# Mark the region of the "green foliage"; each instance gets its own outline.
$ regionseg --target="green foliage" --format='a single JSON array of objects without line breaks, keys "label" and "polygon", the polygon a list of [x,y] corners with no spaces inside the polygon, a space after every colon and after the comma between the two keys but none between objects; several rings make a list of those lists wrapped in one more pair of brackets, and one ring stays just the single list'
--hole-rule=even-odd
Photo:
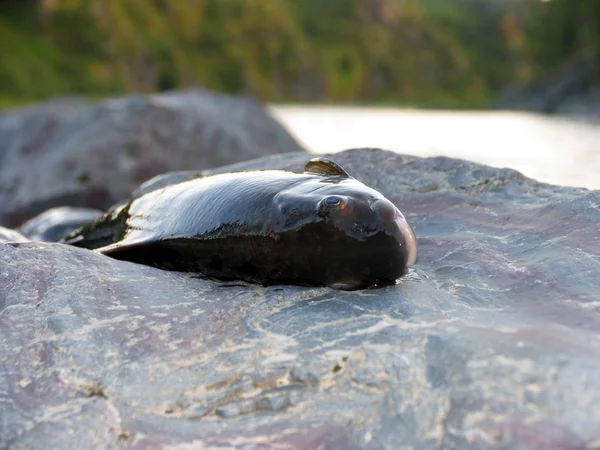
[{"label": "green foliage", "polygon": [[250,94],[269,101],[379,102],[462,107],[485,106],[505,85],[529,82],[578,56],[600,56],[600,0],[524,0],[499,7],[502,2],[483,0],[50,0],[0,0],[0,103],[4,105],[69,94],[101,95],[118,92],[149,92],[197,85],[221,91]]},{"label": "green foliage", "polygon": [[529,43],[532,54],[544,69],[558,66],[564,62],[565,56],[586,56],[591,55],[598,59],[600,58],[600,2],[593,0],[555,0],[548,2],[540,2],[527,11]]}]

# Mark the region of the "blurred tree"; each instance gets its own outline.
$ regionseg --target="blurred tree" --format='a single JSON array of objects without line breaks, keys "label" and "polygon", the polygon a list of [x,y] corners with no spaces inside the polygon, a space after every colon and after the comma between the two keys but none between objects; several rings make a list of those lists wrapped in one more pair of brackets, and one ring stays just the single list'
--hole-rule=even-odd
[{"label": "blurred tree", "polygon": [[485,106],[505,85],[526,83],[578,57],[598,58],[600,54],[600,0],[364,0],[0,0],[0,102],[18,102],[71,93],[98,95],[114,92],[165,90],[197,85],[229,92],[250,94],[265,100],[284,101],[297,100],[395,102],[443,106]]},{"label": "blurred tree", "polygon": [[530,56],[539,63],[542,69],[555,68],[563,63],[568,58],[586,56],[600,60],[600,2],[596,0],[553,0],[542,2],[535,2],[526,12],[526,21],[525,25]]}]

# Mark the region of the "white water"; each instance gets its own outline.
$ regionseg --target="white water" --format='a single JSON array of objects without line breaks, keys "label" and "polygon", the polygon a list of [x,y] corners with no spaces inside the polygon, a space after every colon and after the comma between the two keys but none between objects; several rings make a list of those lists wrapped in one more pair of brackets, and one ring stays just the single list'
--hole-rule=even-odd
[{"label": "white water", "polygon": [[571,119],[518,112],[490,112],[434,111],[381,108],[301,106],[271,106],[272,112],[309,152],[328,153],[359,147],[376,147],[419,156],[436,156],[441,155],[469,160],[497,167],[509,167],[539,181],[562,185],[600,189],[600,125]]}]

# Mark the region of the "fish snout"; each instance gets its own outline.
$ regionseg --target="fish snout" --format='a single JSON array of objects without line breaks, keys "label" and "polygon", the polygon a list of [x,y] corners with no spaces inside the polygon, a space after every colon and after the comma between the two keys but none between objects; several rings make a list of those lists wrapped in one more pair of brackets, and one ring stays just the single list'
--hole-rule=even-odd
[{"label": "fish snout", "polygon": [[386,199],[379,199],[371,204],[371,208],[384,225],[386,233],[396,236],[398,243],[403,249],[406,254],[406,268],[415,264],[418,252],[416,235],[408,223],[403,215],[395,205]]},{"label": "fish snout", "polygon": [[386,225],[395,221],[397,214],[403,217],[402,215],[395,206],[395,205],[388,200],[384,199],[378,199],[371,204],[371,208],[376,214],[379,219]]}]

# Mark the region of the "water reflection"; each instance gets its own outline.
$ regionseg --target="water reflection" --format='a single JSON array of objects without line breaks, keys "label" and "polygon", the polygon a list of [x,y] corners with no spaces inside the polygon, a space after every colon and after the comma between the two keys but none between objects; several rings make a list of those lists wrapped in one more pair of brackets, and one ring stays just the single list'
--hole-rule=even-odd
[{"label": "water reflection", "polygon": [[429,111],[383,108],[328,107],[300,106],[272,106],[272,112],[305,147],[313,152],[326,153],[359,147],[377,147],[420,156],[435,156],[442,155],[469,160],[497,167],[509,167],[537,180],[555,184],[600,189],[600,125],[564,118],[517,112],[499,112]]}]

